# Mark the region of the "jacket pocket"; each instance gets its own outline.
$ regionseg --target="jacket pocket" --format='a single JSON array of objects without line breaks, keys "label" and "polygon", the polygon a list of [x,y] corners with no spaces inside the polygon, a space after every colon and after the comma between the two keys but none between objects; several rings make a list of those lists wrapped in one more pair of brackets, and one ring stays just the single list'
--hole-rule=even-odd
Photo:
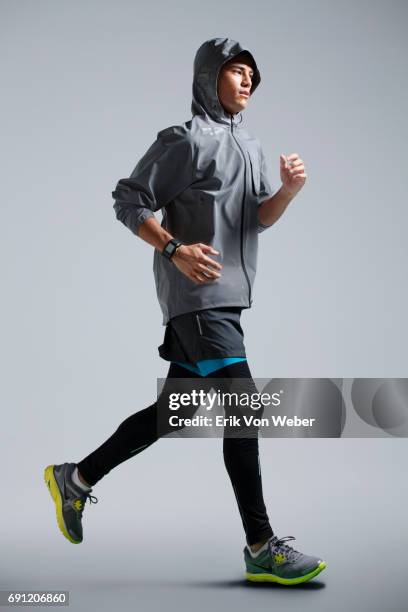
[{"label": "jacket pocket", "polygon": [[252,190],[255,195],[259,195],[260,191],[260,169],[258,160],[252,152],[249,152],[250,167],[251,171],[251,176]]}]

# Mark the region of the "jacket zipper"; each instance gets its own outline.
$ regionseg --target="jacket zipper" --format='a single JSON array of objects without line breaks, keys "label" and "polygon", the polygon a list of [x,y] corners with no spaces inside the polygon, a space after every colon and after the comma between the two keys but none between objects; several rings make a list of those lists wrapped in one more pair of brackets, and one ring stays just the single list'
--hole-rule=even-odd
[{"label": "jacket zipper", "polygon": [[230,117],[231,123],[231,134],[242,154],[244,159],[244,168],[245,166],[244,175],[244,194],[242,202],[241,215],[241,241],[240,245],[241,259],[242,266],[247,283],[248,287],[249,304],[250,306],[252,302],[251,295],[251,287],[245,264],[244,260],[243,247],[244,223],[244,211],[246,191],[246,160],[245,155],[234,134],[233,129],[233,116],[231,113]]},{"label": "jacket zipper", "polygon": [[203,335],[202,330],[201,323],[199,317],[198,313],[197,315],[196,313],[196,318],[199,330],[200,335]]}]

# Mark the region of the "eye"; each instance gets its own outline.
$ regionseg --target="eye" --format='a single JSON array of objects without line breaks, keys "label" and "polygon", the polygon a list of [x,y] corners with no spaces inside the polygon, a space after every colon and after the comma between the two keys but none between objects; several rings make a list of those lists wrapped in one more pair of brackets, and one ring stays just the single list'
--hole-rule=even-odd
[{"label": "eye", "polygon": [[[234,72],[241,74],[242,74],[242,70],[238,68],[234,68],[233,71]],[[250,73],[249,77],[252,79],[253,79],[254,73]]]}]

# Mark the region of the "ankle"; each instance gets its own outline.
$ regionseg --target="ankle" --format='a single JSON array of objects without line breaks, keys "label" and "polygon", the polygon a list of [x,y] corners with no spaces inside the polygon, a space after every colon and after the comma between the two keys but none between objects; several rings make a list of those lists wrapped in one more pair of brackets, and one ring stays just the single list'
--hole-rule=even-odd
[{"label": "ankle", "polygon": [[266,538],[260,542],[253,544],[250,545],[250,548],[252,552],[256,552],[267,542],[269,538]]},{"label": "ankle", "polygon": [[78,467],[77,469],[77,473],[80,481],[85,485],[89,487],[91,486],[91,485],[87,483],[85,479],[84,479],[79,471]]}]

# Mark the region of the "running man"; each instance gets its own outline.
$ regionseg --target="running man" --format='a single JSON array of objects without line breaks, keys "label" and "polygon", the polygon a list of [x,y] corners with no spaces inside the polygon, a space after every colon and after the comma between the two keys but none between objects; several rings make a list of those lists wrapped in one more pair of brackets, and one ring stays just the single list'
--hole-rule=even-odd
[{"label": "running man", "polygon": [[[153,266],[158,300],[163,314],[164,340],[158,350],[161,357],[170,362],[167,378],[157,401],[127,418],[105,442],[80,461],[48,465],[44,477],[56,507],[57,522],[64,536],[73,544],[83,541],[82,516],[86,499],[93,503],[99,501],[91,493],[95,484],[116,466],[142,452],[163,436],[175,430],[168,425],[166,409],[169,391],[183,378],[183,388],[206,388],[215,379],[225,391],[238,382],[256,392],[247,361],[240,318],[243,308],[251,308],[258,253],[258,235],[273,225],[306,182],[305,165],[297,153],[280,156],[281,188],[273,190],[268,180],[265,157],[259,140],[251,136],[242,125],[242,114],[262,79],[253,54],[231,38],[214,38],[204,42],[197,51],[194,62],[192,118],[184,123],[163,129],[137,164],[130,177],[119,180],[113,193],[115,215],[129,230],[154,248]],[[290,585],[310,580],[327,566],[319,557],[303,554],[288,545],[293,536],[279,538],[271,527],[263,498],[257,428],[251,428],[235,436],[225,427],[223,443],[224,461],[234,492],[246,537],[244,552],[247,580],[270,581]],[[154,214],[159,209],[164,217],[160,225]],[[185,414],[192,416],[191,410],[186,409]]]}]

